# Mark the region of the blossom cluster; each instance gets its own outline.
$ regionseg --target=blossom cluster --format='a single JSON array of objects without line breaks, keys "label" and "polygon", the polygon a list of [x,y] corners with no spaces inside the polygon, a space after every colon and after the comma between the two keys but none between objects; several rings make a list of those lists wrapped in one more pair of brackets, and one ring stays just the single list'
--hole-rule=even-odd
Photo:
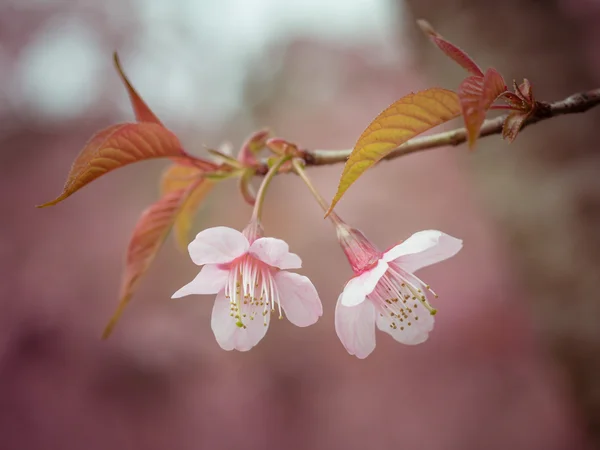
[{"label": "blossom cluster", "polygon": [[[288,271],[302,268],[300,256],[290,252],[288,244],[282,240],[264,236],[260,221],[254,218],[242,232],[226,227],[210,228],[199,232],[188,248],[192,261],[203,268],[193,280],[173,294],[174,298],[195,294],[216,294],[211,321],[211,327],[218,343],[225,350],[247,351],[256,345],[265,336],[272,315],[285,316],[294,325],[304,327],[314,324],[323,314],[322,304],[315,287],[307,277]],[[400,343],[412,345],[424,342],[433,328],[436,310],[429,304],[429,298],[438,296],[414,272],[421,268],[444,260],[456,254],[462,248],[462,241],[439,231],[431,230],[417,232],[404,241],[384,252],[380,251],[359,231],[351,227],[335,216],[337,237],[354,273],[339,296],[335,312],[335,330],[347,353],[364,359],[374,350],[376,343],[375,328],[387,333]]]}]

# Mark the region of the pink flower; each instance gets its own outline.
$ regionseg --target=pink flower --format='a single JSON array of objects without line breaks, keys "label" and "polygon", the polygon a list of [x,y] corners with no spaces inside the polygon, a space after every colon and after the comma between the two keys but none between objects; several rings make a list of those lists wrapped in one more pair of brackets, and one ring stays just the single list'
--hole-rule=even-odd
[{"label": "pink flower", "polygon": [[410,345],[424,343],[433,327],[435,310],[427,301],[428,291],[436,297],[429,287],[413,274],[418,269],[444,260],[456,254],[462,248],[462,241],[439,231],[429,230],[416,233],[403,242],[382,253],[373,246],[360,231],[352,228],[342,222],[337,226],[338,238],[356,275],[346,285],[338,300],[335,313],[335,327],[339,338],[348,352],[360,358],[365,358],[376,348],[375,327],[391,335],[396,341]]},{"label": "pink flower", "polygon": [[204,265],[197,277],[171,296],[177,298],[192,294],[217,294],[212,314],[211,325],[218,344],[225,350],[247,351],[256,345],[266,334],[271,314],[277,310],[281,319],[283,310],[289,321],[298,326],[303,327],[314,324],[322,314],[322,305],[315,288],[307,277],[285,270],[301,268],[301,260],[295,253],[290,253],[288,244],[282,240],[268,237],[262,237],[262,230],[258,222],[251,222],[243,233],[227,227],[215,227],[200,232],[188,247],[191,258],[196,265]]}]

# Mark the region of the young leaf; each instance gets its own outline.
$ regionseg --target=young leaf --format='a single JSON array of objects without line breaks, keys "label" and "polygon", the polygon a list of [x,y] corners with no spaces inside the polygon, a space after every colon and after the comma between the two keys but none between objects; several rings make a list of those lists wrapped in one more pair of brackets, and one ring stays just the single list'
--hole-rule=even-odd
[{"label": "young leaf", "polygon": [[484,73],[474,61],[462,50],[445,39],[433,29],[433,27],[426,21],[421,19],[416,21],[423,32],[429,36],[436,46],[457,63],[466,70],[473,75],[483,77]]},{"label": "young leaf", "polygon": [[251,183],[252,180],[255,175],[255,169],[245,169],[242,174],[239,178],[238,185],[243,198],[249,205],[254,206],[256,198],[256,194]]},{"label": "young leaf", "polygon": [[215,185],[215,181],[207,179],[202,179],[195,187],[190,194],[183,205],[175,221],[173,229],[175,239],[178,247],[181,251],[186,252],[190,241],[189,237],[194,218],[199,208],[210,192]]},{"label": "young leaf", "polygon": [[510,143],[515,139],[522,126],[524,122],[527,118],[529,114],[517,111],[509,113],[503,125],[502,137]]},{"label": "young leaf", "polygon": [[108,338],[133,295],[141,278],[150,266],[166,237],[189,194],[192,189],[180,189],[167,194],[144,211],[134,229],[127,251],[126,266],[121,289],[119,305],[103,332],[103,339]]},{"label": "young leaf", "polygon": [[115,66],[122,81],[127,89],[137,122],[150,122],[163,125],[139,95],[126,76],[122,68],[117,52],[113,52],[113,57]]},{"label": "young leaf", "polygon": [[193,184],[194,188],[183,205],[174,223],[174,237],[179,250],[186,251],[189,242],[188,238],[194,216],[201,203],[208,194],[216,182],[202,177],[203,172],[192,167],[177,165],[172,165],[167,168],[163,174],[161,182],[161,195],[163,196],[175,191],[189,187]]},{"label": "young leaf", "polygon": [[531,85],[528,79],[524,79],[522,83],[518,87],[514,81],[514,86],[515,90],[520,97],[527,103],[531,106],[533,106],[534,102],[533,94]]},{"label": "young leaf", "polygon": [[264,129],[256,132],[251,135],[242,146],[238,154],[238,159],[244,166],[249,167],[256,165],[258,161],[257,162],[256,156],[260,151],[264,149],[266,143],[269,138],[270,130]]},{"label": "young leaf", "polygon": [[454,92],[440,88],[433,88],[415,93],[409,94],[391,105],[375,118],[359,138],[343,169],[337,192],[326,215],[330,213],[345,192],[365,171],[406,141],[432,128],[460,115],[461,111],[458,97]]},{"label": "young leaf", "polygon": [[242,163],[237,159],[232,156],[225,153],[220,150],[211,149],[207,149],[207,152],[214,158],[212,159],[219,162],[219,163],[233,168],[240,169],[242,168]]},{"label": "young leaf", "polygon": [[462,112],[467,130],[469,147],[473,148],[479,135],[480,129],[485,119],[486,113],[496,99],[506,92],[506,85],[501,75],[495,69],[491,68],[486,71],[484,78],[472,76],[467,77],[461,84],[458,91]]},{"label": "young leaf", "polygon": [[63,191],[57,198],[37,207],[45,207],[54,205],[65,199],[92,181],[111,171],[132,163],[148,159],[164,157],[186,157],[186,153],[182,150],[180,142],[172,132],[160,125],[152,123],[139,123],[133,124],[127,123],[112,126],[94,135],[77,157],[74,162],[68,175]]},{"label": "young leaf", "polygon": [[189,187],[193,183],[199,180],[202,176],[204,172],[196,167],[190,166],[185,166],[176,164],[172,164],[165,169],[161,177],[160,190],[162,196],[175,191]]},{"label": "young leaf", "polygon": [[271,138],[266,141],[265,145],[273,152],[278,155],[291,154],[296,154],[298,151],[298,146],[295,144],[285,140],[281,138]]}]

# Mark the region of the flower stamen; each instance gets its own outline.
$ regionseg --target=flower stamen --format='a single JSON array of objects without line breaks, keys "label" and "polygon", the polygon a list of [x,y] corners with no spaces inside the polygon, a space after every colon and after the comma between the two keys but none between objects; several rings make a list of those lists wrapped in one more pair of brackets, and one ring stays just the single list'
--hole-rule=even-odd
[{"label": "flower stamen", "polygon": [[245,319],[253,320],[257,315],[262,314],[264,327],[268,326],[267,315],[279,311],[279,318],[284,318],[280,302],[278,290],[276,286],[271,268],[264,266],[250,255],[246,255],[233,263],[230,272],[230,278],[225,287],[225,296],[229,299],[230,307],[230,316],[234,318],[238,327],[246,329]]}]

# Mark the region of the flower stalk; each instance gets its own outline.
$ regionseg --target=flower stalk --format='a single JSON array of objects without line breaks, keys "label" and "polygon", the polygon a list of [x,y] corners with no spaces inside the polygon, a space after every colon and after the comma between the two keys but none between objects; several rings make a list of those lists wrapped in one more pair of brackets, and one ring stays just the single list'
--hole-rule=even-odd
[{"label": "flower stalk", "polygon": [[271,182],[278,171],[283,164],[291,159],[293,157],[290,155],[285,155],[280,158],[276,160],[267,173],[264,178],[257,193],[254,207],[252,217],[252,221],[260,221],[262,215],[262,211],[265,195],[266,197],[266,192]]}]

